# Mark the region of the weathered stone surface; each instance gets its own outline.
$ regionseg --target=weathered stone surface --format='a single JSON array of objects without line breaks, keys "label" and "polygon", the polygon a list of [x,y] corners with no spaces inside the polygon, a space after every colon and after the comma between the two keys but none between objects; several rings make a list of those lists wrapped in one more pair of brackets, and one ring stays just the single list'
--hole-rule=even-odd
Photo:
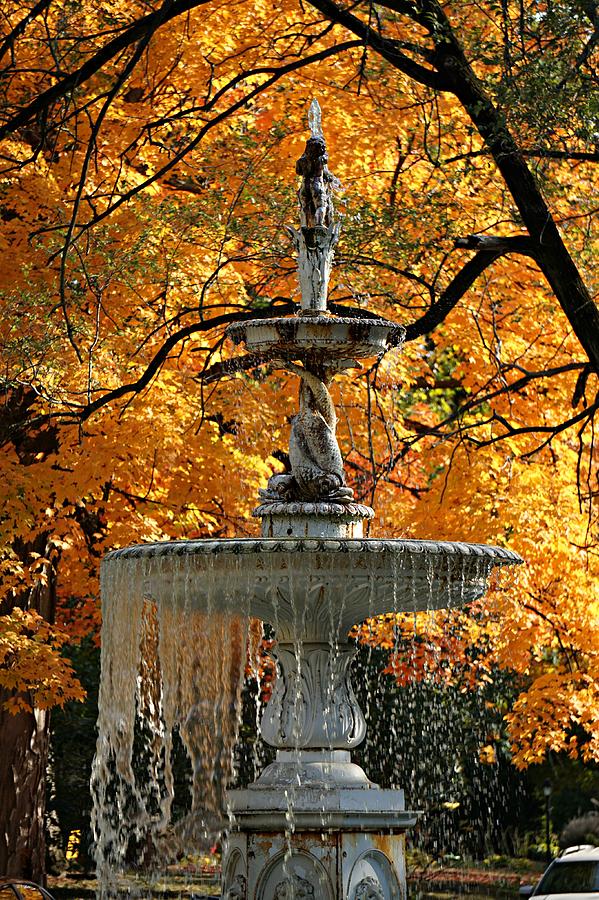
[{"label": "weathered stone surface", "polygon": [[405,330],[401,325],[382,319],[321,315],[308,317],[301,314],[297,316],[250,320],[228,326],[226,333],[237,345],[243,343],[249,352],[258,353],[267,358],[293,360],[316,359],[332,365],[335,359],[346,360],[380,357],[391,347],[401,344]]},{"label": "weathered stone surface", "polygon": [[359,539],[363,537],[363,522],[373,519],[374,512],[371,508],[354,502],[342,503],[320,501],[316,503],[293,503],[273,502],[263,503],[253,511],[253,515],[262,519],[262,536],[266,538],[278,538]]},{"label": "weathered stone surface", "polygon": [[[403,829],[415,823],[415,817],[406,814],[393,831],[380,824],[381,832],[354,829],[342,826],[334,831],[327,830],[320,824],[309,830],[304,830],[303,820],[297,820],[295,829],[285,836],[272,830],[249,829],[243,824],[243,830],[230,832],[225,852],[226,860],[234,860],[231,872],[245,866],[243,871],[247,878],[247,893],[243,900],[275,900],[286,895],[278,892],[292,888],[304,891],[299,894],[286,894],[290,897],[324,900],[406,900]],[[229,870],[225,863],[224,897],[227,897]],[[318,821],[318,812],[314,810],[314,821]],[[372,819],[373,828],[380,826]]]},{"label": "weathered stone surface", "polygon": [[364,788],[373,789],[378,787],[368,779],[362,768],[352,762],[349,750],[277,750],[276,761],[268,765],[252,785],[248,789],[252,791],[272,790],[276,788],[288,790],[291,786],[295,791],[300,783],[303,789],[310,790],[314,789],[319,792],[336,788]]},{"label": "weathered stone surface", "polygon": [[271,652],[277,663],[277,676],[271,696],[262,717],[261,732],[267,743],[277,747],[345,749],[359,745],[366,735],[366,724],[349,681],[349,667],[356,652],[354,647],[346,644],[333,647],[327,643],[277,644]]}]

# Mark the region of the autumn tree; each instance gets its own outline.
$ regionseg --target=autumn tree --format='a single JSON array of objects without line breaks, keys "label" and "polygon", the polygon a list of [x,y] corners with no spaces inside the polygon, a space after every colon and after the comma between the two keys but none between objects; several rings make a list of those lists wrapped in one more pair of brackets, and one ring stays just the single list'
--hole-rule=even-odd
[{"label": "autumn tree", "polygon": [[[6,487],[2,601],[0,774],[0,871],[39,877],[43,873],[42,817],[48,707],[77,695],[78,688],[58,652],[60,642],[97,629],[97,562],[108,548],[136,540],[244,532],[257,487],[285,456],[285,417],[294,412],[294,380],[278,373],[265,380],[263,360],[233,361],[223,341],[224,326],[243,317],[293,311],[297,293],[292,256],[283,226],[296,220],[292,171],[301,149],[307,101],[316,93],[322,103],[332,164],[344,187],[344,229],[331,296],[335,311],[399,318],[407,328],[405,351],[369,368],[357,382],[339,385],[348,473],[359,497],[376,502],[380,532],[507,542],[531,561],[518,589],[498,591],[492,603],[454,626],[464,639],[449,642],[448,655],[468,669],[467,646],[477,639],[497,661],[528,676],[530,685],[511,711],[516,758],[524,766],[554,749],[597,759],[597,609],[593,602],[597,477],[594,422],[598,406],[599,320],[592,283],[596,90],[597,11],[588,2],[441,4],[434,0],[343,5],[330,1],[231,4],[226,0],[166,0],[162,3],[68,4],[42,0],[34,4],[8,3],[3,11],[0,62],[3,84],[1,120],[2,480]],[[400,679],[405,668],[399,644],[389,664]]]}]

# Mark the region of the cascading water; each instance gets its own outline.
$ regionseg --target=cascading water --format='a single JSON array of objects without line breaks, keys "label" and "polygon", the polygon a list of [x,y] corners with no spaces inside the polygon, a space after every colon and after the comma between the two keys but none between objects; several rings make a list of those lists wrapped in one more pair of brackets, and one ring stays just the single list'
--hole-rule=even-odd
[{"label": "cascading water", "polygon": [[[336,415],[328,388],[336,374],[401,343],[402,327],[381,319],[331,316],[326,309],[327,286],[339,230],[331,201],[335,178],[329,171],[319,106],[313,103],[309,118],[311,136],[298,163],[301,227],[290,230],[297,250],[302,303],[295,317],[250,320],[228,329],[234,342],[300,377],[299,411],[292,423],[289,451],[291,472],[271,477],[254,514],[262,520],[262,538],[157,543],[113,551],[103,563],[103,644],[98,746],[93,778],[96,849],[103,895],[109,897],[134,845],[150,860],[211,840],[228,824],[221,893],[224,900],[365,900],[398,900],[405,897],[404,831],[416,822],[416,814],[405,810],[402,790],[380,790],[351,759],[350,751],[363,740],[367,726],[351,686],[349,672],[355,649],[346,636],[353,625],[379,613],[415,612],[461,606],[483,595],[492,568],[522,561],[507,549],[465,543],[363,538],[363,522],[372,519],[373,509],[356,502],[347,484],[335,435]],[[253,616],[274,627],[277,680],[261,721],[262,737],[277,750],[276,758],[247,789],[227,792],[250,622]],[[176,782],[171,760],[176,740],[190,761],[190,812],[172,824]],[[145,737],[143,753],[136,737],[142,730]]]},{"label": "cascading water", "polygon": [[[242,675],[246,657],[249,618],[241,602],[224,614],[219,607],[225,592],[206,571],[201,598],[194,591],[193,580],[198,571],[176,556],[165,574],[160,559],[115,558],[104,561],[102,573],[103,614],[102,675],[99,700],[98,741],[92,776],[94,800],[93,824],[101,892],[108,896],[119,889],[115,877],[134,857],[151,869],[193,846],[197,850],[210,846],[219,834],[226,804],[224,790],[230,777]],[[173,822],[174,778],[172,759],[175,739],[183,746],[189,765],[187,814]],[[172,581],[173,591],[163,588],[165,581]]]}]

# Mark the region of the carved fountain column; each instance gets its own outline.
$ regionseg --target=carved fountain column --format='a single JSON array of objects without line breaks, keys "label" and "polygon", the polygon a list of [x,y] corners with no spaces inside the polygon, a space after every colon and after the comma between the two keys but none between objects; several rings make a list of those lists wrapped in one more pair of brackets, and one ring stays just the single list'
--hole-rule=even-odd
[{"label": "carved fountain column", "polygon": [[[353,609],[351,592],[343,589],[343,557],[335,553],[333,566],[314,567],[314,558],[307,554],[301,594],[294,596],[291,581],[281,587],[275,623],[277,679],[260,728],[265,741],[278,749],[276,759],[249,788],[229,793],[232,821],[224,862],[223,898],[250,900],[401,900],[405,895],[404,830],[416,822],[416,814],[405,811],[403,791],[379,789],[351,759],[350,751],[363,740],[367,727],[351,686],[349,670],[356,649],[347,643],[348,624],[364,619],[364,589],[359,589],[360,603]],[[297,317],[245,323],[228,330],[233,340],[276,360],[276,365],[300,375],[299,411],[292,424],[289,453],[292,471],[272,477],[254,514],[262,519],[263,538],[285,541],[324,541],[341,551],[348,541],[359,545],[365,521],[375,515],[372,509],[355,502],[346,482],[335,434],[336,415],[327,386],[336,372],[353,364],[356,357],[376,357],[401,336],[401,327],[382,320],[339,318],[326,314],[327,289],[339,228],[333,217],[332,190],[337,182],[329,170],[318,105],[313,102],[310,113],[311,136],[295,169],[302,179],[299,193],[301,229],[291,231],[297,252],[302,302]]]},{"label": "carved fountain column", "polygon": [[[352,619],[352,597],[333,634],[321,598],[342,604],[343,572],[327,579],[327,573],[304,573],[307,587],[294,617],[286,614],[293,604],[278,607],[277,644],[272,651],[277,663],[277,680],[261,722],[262,737],[277,750],[276,759],[249,788],[230,792],[229,799],[233,820],[226,848],[223,876],[223,895],[226,900],[301,900],[405,900],[404,831],[416,822],[416,814],[405,810],[403,790],[382,790],[370,781],[362,769],[351,761],[350,751],[363,740],[367,726],[352,689],[349,670],[355,650],[346,640],[348,621]],[[333,512],[322,512],[310,530],[315,543],[324,530],[328,547],[331,529],[344,530],[348,523],[335,520]],[[304,529],[302,504],[297,504],[300,528]],[[360,591],[361,620],[364,616],[365,592]],[[286,524],[294,519],[289,510],[283,517]],[[306,567],[313,565],[314,559],[306,557]],[[266,527],[271,535],[272,523],[267,521]],[[361,543],[354,533],[353,544]]]}]

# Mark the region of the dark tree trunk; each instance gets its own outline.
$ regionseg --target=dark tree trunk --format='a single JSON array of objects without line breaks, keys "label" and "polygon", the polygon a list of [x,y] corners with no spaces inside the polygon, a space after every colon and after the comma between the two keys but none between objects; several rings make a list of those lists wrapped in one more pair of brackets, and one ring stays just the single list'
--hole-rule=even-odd
[{"label": "dark tree trunk", "polygon": [[[45,835],[46,773],[48,759],[50,712],[34,708],[32,712],[11,713],[5,707],[5,703],[14,693],[0,688],[0,875],[29,879],[44,886],[46,848]],[[8,614],[16,607],[36,611],[50,623],[54,622],[56,606],[56,568],[50,561],[45,567],[45,580],[20,596],[5,599],[0,606],[0,614]],[[58,555],[48,543],[48,536],[41,534],[32,544],[14,546],[23,562],[30,562],[32,550],[49,560]],[[23,699],[33,706],[30,696],[23,694]]]},{"label": "dark tree trunk", "polygon": [[593,369],[599,373],[599,310],[582,279],[577,267],[564,243],[539,187],[502,115],[490,100],[483,86],[476,77],[436,0],[426,0],[440,23],[445,40],[438,43],[435,62],[449,88],[462,103],[486,144],[512,196],[532,241],[533,255],[560,304]]},{"label": "dark tree trunk", "polygon": [[15,716],[1,707],[9,696],[6,691],[0,691],[0,806],[0,876],[10,876],[28,879],[41,884],[45,883],[45,773],[47,761],[50,712],[43,710],[35,710],[31,713],[21,712]]}]

